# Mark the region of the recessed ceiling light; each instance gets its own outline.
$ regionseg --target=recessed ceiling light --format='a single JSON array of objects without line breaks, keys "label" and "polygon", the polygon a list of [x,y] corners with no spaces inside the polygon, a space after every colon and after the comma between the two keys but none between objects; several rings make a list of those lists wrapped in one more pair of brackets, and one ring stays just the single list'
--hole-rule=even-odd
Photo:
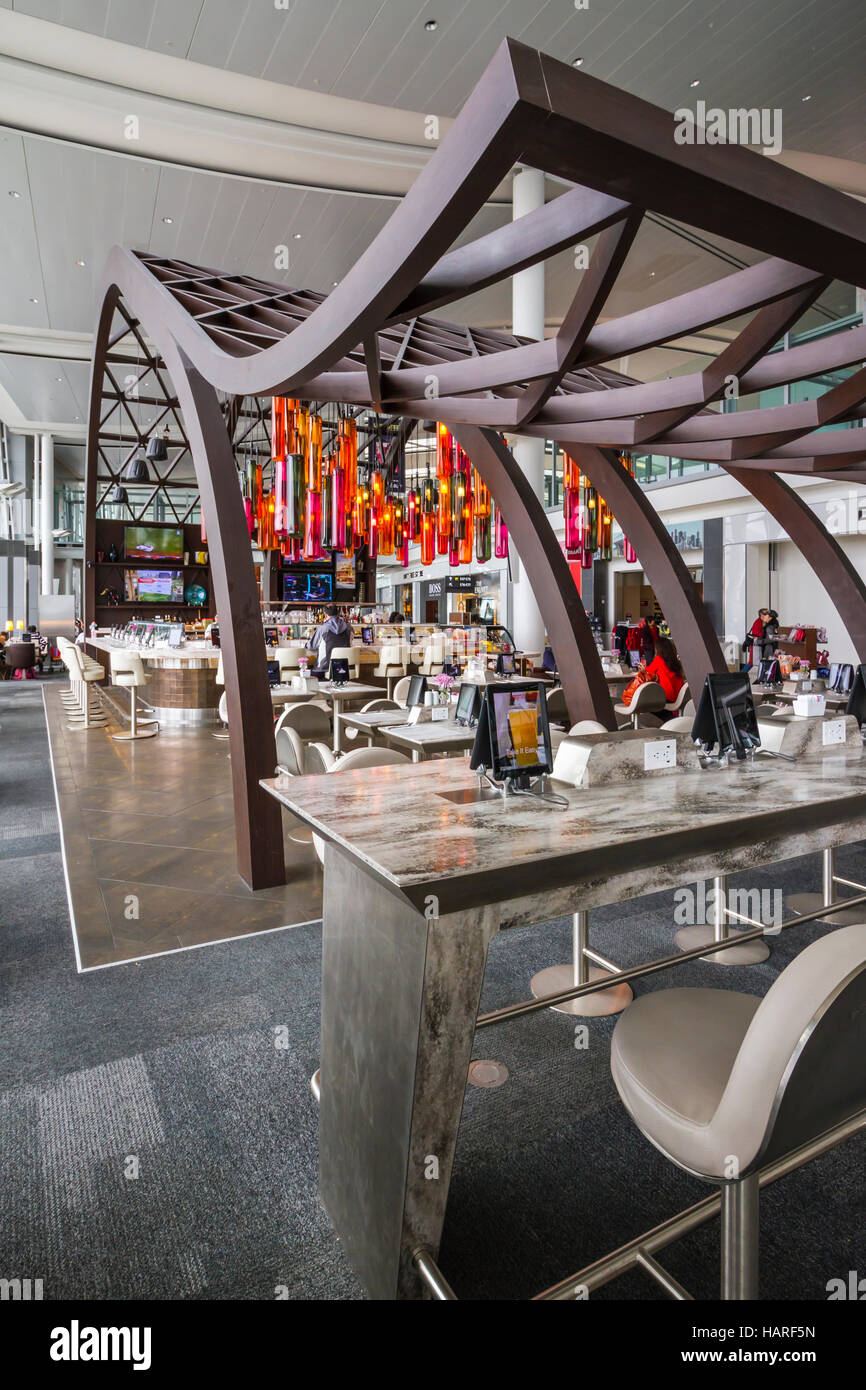
[{"label": "recessed ceiling light", "polygon": [[810,101],[812,99],[812,95],[810,94],[806,94],[801,100],[804,102]]},{"label": "recessed ceiling light", "polygon": [[427,32],[435,32],[438,28],[438,21],[434,19],[426,21],[424,27]]},{"label": "recessed ceiling light", "polygon": [[62,382],[63,378],[61,377],[57,377],[54,379],[58,382]]},{"label": "recessed ceiling light", "polygon": [[694,79],[690,84],[691,87],[694,88],[700,85],[700,79]]},{"label": "recessed ceiling light", "polygon": [[38,304],[39,302],[38,298],[32,297],[31,297],[29,302],[33,304]]},{"label": "recessed ceiling light", "polygon": [[572,65],[576,67],[582,66],[584,62],[584,57],[577,57],[572,61]]},{"label": "recessed ceiling light", "polygon": [[9,190],[9,196],[16,199],[20,199],[22,195],[19,191],[15,190]]},{"label": "recessed ceiling light", "polygon": [[84,259],[78,258],[75,263],[77,267],[83,267],[87,264]]},{"label": "recessed ceiling light", "polygon": [[163,217],[162,222],[167,225],[171,225],[173,223],[173,219],[170,217]]},{"label": "recessed ceiling light", "polygon": [[339,282],[337,281],[333,281],[332,283],[332,287],[337,287],[337,286]]},{"label": "recessed ceiling light", "polygon": [[300,233],[295,233],[293,239],[298,240],[302,239],[302,234]]}]

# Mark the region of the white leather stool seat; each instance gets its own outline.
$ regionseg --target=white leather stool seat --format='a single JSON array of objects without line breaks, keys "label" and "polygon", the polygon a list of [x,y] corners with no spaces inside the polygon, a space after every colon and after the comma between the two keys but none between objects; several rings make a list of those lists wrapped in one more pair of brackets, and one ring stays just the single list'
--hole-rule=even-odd
[{"label": "white leather stool seat", "polygon": [[866,1103],[866,1071],[862,1063],[862,1044],[866,1042],[866,927],[859,925],[839,929],[809,944],[784,970],[763,998],[720,989],[669,989],[639,998],[618,1021],[611,1042],[611,1071],[622,1101],[645,1136],[678,1165],[710,1180],[728,1181],[731,1155],[737,1157],[739,1178],[751,1172],[754,1165],[795,1148],[846,1119]]},{"label": "white leather stool seat", "polygon": [[[637,998],[616,1024],[611,1046],[611,1067],[617,1088],[638,1125],[644,1130],[644,1121],[652,1117],[652,1139],[675,1157],[681,1138],[690,1128],[705,1127],[716,1113],[742,1042],[761,1001],[760,997],[728,990],[713,991],[712,1009],[708,1010],[707,989],[694,988],[663,989]],[[654,1040],[651,1049],[647,1045],[648,1035]]]}]

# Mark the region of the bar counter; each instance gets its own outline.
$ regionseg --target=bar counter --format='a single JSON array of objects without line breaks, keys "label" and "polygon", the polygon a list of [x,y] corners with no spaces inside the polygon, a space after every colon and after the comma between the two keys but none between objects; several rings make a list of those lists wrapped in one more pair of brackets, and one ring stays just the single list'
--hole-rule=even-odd
[{"label": "bar counter", "polygon": [[151,709],[160,722],[174,724],[216,722],[222,688],[215,682],[220,653],[209,641],[189,642],[177,649],[165,645],[152,647],[130,646],[105,636],[93,638],[88,635],[86,643],[92,655],[106,667],[106,678],[110,683],[110,655],[112,651],[126,651],[138,654],[145,666],[148,683],[138,691],[140,700]]},{"label": "bar counter", "polygon": [[[438,1250],[489,942],[497,931],[811,853],[866,838],[866,757],[860,747],[803,756],[795,765],[768,760],[703,771],[672,770],[636,780],[586,788],[555,786],[568,800],[567,810],[517,797],[470,801],[478,782],[465,759],[347,771],[339,775],[265,779],[261,785],[325,840],[322,979],[320,1195],[358,1276],[372,1298],[422,1298],[426,1294],[413,1259],[416,1249]],[[428,1181],[430,1155],[438,1161],[438,1181]]]}]

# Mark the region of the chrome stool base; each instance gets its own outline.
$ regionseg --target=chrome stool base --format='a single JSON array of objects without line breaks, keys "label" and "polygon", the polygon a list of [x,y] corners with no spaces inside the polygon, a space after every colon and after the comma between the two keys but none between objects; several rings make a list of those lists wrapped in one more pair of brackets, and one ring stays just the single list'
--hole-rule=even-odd
[{"label": "chrome stool base", "polygon": [[[622,1012],[633,1000],[633,992],[628,984],[613,985],[551,1007],[555,1011],[578,1017],[603,1017]],[[540,998],[570,989],[577,983],[573,963],[544,968],[530,980],[530,989],[534,997]],[[615,974],[591,965],[588,969],[588,981],[615,981]]]},{"label": "chrome stool base", "polygon": [[[769,948],[763,941],[753,940],[738,946],[733,946],[722,951],[701,958],[713,964],[728,966],[756,964],[766,960],[770,953]],[[674,940],[679,949],[686,951],[711,944],[717,939],[712,925],[695,925],[681,928],[675,935]],[[735,931],[729,931],[726,939],[734,938],[739,934]]]},{"label": "chrome stool base", "polygon": [[[866,910],[862,906],[858,908],[828,908],[826,914],[822,914],[818,920],[837,926],[856,925],[866,922]],[[821,893],[799,893],[787,897],[786,906],[793,912],[800,914],[812,912],[820,908],[826,900]]]}]

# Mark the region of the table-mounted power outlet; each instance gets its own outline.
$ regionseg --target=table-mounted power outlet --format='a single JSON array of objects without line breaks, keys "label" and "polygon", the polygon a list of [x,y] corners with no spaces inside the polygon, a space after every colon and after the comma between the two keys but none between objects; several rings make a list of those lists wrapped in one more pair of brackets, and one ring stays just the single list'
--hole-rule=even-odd
[{"label": "table-mounted power outlet", "polygon": [[652,771],[676,767],[677,758],[677,741],[673,739],[655,739],[644,742],[644,771]]}]

